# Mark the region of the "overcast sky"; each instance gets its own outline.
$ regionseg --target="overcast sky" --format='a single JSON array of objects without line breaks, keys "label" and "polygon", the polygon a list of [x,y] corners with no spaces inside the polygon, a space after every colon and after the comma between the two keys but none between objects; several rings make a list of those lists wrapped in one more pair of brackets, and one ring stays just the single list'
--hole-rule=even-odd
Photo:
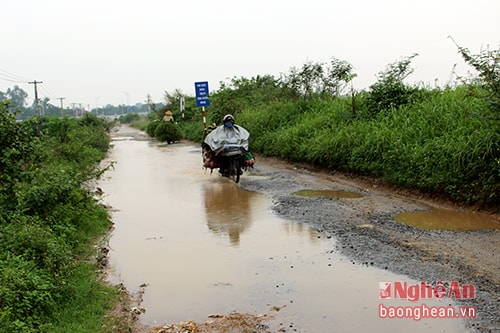
[{"label": "overcast sky", "polygon": [[465,64],[449,36],[475,54],[487,47],[498,49],[500,42],[500,0],[300,0],[254,0],[250,1],[224,0],[91,0],[80,1],[60,0],[3,0],[0,9],[0,92],[17,85],[34,98],[34,86],[27,81],[44,81],[39,86],[39,98],[49,97],[53,105],[60,105],[58,98],[64,97],[64,104],[82,103],[85,108],[105,105],[132,104],[145,101],[149,93],[155,103],[163,101],[164,92],[179,89],[185,94],[194,96],[194,81],[208,81],[211,91],[218,89],[220,82],[235,77],[252,77],[269,74],[276,77],[309,61],[316,62],[328,61],[333,57],[351,63],[358,77],[352,82],[355,89],[364,89],[376,81],[376,74],[385,69],[387,65],[415,53],[419,54],[412,62],[415,72],[409,77],[409,81],[444,85],[449,79],[454,63],[458,74],[466,74],[470,68]]}]

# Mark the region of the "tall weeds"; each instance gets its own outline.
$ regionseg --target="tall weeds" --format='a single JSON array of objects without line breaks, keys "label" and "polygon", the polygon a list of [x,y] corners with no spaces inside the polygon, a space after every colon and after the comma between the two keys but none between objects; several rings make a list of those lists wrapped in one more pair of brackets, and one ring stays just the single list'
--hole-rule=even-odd
[{"label": "tall weeds", "polygon": [[306,161],[325,167],[378,177],[395,184],[446,196],[458,201],[471,204],[492,205],[499,199],[500,169],[500,133],[498,123],[474,116],[488,107],[485,101],[469,95],[467,87],[429,91],[421,101],[394,109],[387,109],[373,117],[357,119],[350,112],[347,99],[309,101],[306,106],[301,102],[277,103],[255,109],[249,108],[241,113],[238,120],[244,126],[251,130],[251,148],[268,155],[278,156],[293,161]]}]

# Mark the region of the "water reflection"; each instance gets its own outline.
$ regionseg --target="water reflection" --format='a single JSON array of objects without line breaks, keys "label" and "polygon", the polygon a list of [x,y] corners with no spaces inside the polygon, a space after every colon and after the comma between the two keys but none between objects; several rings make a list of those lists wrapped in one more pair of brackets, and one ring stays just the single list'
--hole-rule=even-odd
[{"label": "water reflection", "polygon": [[203,185],[203,189],[204,203],[208,228],[214,233],[221,235],[228,234],[231,245],[238,246],[240,241],[240,236],[246,229],[250,227],[252,220],[252,202],[258,194],[248,191],[241,190],[235,183],[229,182],[210,182]]},{"label": "water reflection", "polygon": [[310,227],[310,226],[303,223],[298,223],[291,222],[282,224],[282,229],[286,235],[290,236],[291,235],[295,235],[308,236],[309,240],[311,244],[319,244],[322,238],[326,238],[321,236],[317,230]]}]

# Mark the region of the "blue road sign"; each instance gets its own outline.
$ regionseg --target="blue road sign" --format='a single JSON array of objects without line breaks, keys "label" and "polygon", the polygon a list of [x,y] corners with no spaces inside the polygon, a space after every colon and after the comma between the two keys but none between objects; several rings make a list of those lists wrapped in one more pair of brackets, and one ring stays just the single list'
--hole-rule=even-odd
[{"label": "blue road sign", "polygon": [[207,80],[202,82],[195,82],[196,103],[198,107],[203,106],[210,106],[209,95],[209,89]]}]

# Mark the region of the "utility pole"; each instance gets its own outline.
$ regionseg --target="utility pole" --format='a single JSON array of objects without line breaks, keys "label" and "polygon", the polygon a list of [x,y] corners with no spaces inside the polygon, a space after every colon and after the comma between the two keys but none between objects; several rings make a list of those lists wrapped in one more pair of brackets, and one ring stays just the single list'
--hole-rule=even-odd
[{"label": "utility pole", "polygon": [[38,81],[34,80],[33,82],[27,82],[30,84],[34,84],[35,100],[36,114],[37,124],[36,129],[38,137],[40,135],[39,120],[39,103],[37,89],[37,84],[42,83],[43,83],[42,81]]},{"label": "utility pole", "polygon": [[59,97],[61,98],[56,98],[60,100],[61,106],[61,116],[63,116],[63,101],[65,98],[63,97]]}]

